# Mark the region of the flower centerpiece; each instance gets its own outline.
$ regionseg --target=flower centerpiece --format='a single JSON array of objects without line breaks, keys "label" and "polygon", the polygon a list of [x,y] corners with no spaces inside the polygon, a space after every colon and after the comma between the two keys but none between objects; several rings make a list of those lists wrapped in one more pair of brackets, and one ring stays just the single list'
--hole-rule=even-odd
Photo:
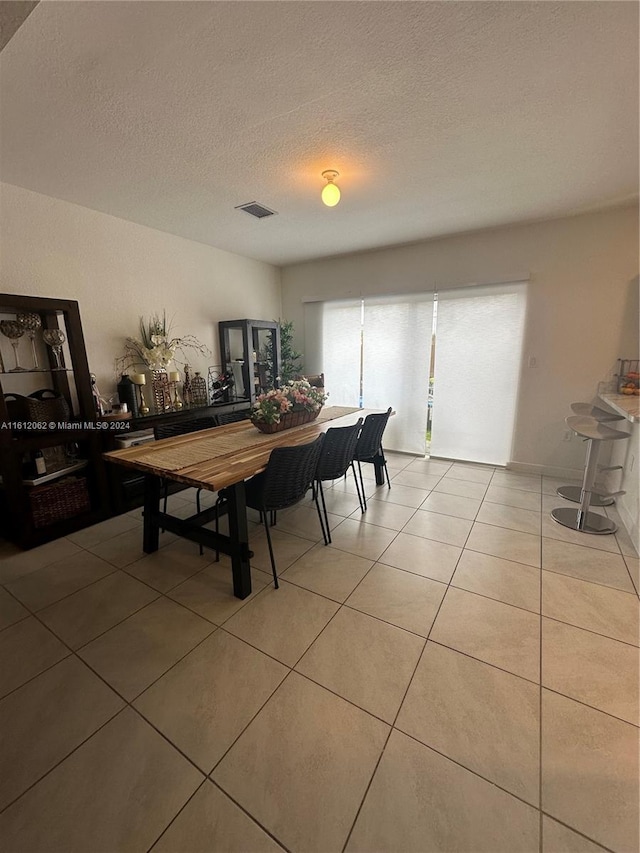
[{"label": "flower centerpiece", "polygon": [[302,379],[289,382],[281,388],[271,389],[257,397],[251,413],[251,421],[262,432],[271,433],[303,424],[312,421],[317,417],[327,398],[327,394],[320,388],[312,387],[306,379]]},{"label": "flower centerpiece", "polygon": [[203,356],[210,355],[210,350],[192,335],[176,336],[171,334],[171,323],[167,323],[165,311],[162,315],[155,314],[149,319],[139,318],[140,338],[127,337],[125,344],[125,354],[116,360],[116,372],[122,372],[130,368],[143,365],[152,370],[165,370],[171,361],[176,361],[176,355],[179,351],[185,358],[185,350],[194,351]]}]

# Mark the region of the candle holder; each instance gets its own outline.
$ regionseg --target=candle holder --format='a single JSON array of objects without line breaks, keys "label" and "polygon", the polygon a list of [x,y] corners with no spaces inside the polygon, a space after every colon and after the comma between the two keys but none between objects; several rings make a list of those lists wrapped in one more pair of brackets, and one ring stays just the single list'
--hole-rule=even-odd
[{"label": "candle holder", "polygon": [[186,363],[184,371],[184,377],[182,397],[184,405],[188,406],[192,405],[194,401],[193,396],[192,386],[190,372],[190,366]]},{"label": "candle holder", "polygon": [[39,314],[33,313],[22,312],[17,314],[16,319],[17,323],[24,329],[31,343],[33,360],[33,370],[40,370],[38,356],[35,343],[36,332],[42,327],[42,320]]},{"label": "candle holder", "polygon": [[146,403],[143,390],[143,387],[146,383],[146,378],[145,374],[131,374],[130,376],[131,380],[138,389],[139,393],[139,404],[138,406],[139,412],[142,416],[149,414],[150,410]]},{"label": "candle holder", "polygon": [[65,334],[59,329],[45,329],[43,332],[43,339],[45,343],[52,348],[56,366],[57,369],[64,369],[64,365],[62,347],[66,340]]},{"label": "candle holder", "polygon": [[25,330],[16,320],[4,320],[0,322],[0,332],[9,339],[14,353],[15,367],[8,372],[23,372],[28,369],[23,367],[19,364],[18,353],[19,340],[23,335]]},{"label": "candle holder", "polygon": [[180,379],[180,375],[178,371],[172,371],[168,373],[169,381],[169,394],[172,399],[172,406],[174,410],[180,410],[183,405],[178,392],[178,383]]}]

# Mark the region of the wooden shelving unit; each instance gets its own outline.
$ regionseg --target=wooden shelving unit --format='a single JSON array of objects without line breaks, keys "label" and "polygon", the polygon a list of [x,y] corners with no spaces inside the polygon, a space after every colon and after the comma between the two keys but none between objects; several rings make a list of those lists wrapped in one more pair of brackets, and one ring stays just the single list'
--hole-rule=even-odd
[{"label": "wooden shelving unit", "polygon": [[[78,302],[70,300],[0,294],[0,319],[14,319],[21,313],[38,315],[42,327],[36,334],[38,341],[38,369],[33,368],[33,356],[26,336],[20,339],[20,362],[23,370],[17,371],[11,367],[14,358],[9,340],[0,335],[0,349],[5,370],[0,371],[0,492],[0,535],[25,548],[30,548],[98,521],[110,514],[107,478],[101,455],[103,442],[100,430],[94,428],[96,416]],[[16,424],[13,410],[8,410],[4,394],[17,394],[24,397],[44,388],[55,392],[65,399],[69,408],[68,427],[58,428],[59,420],[51,421],[56,425],[36,429],[27,426],[24,418]],[[33,517],[38,490],[59,484],[59,489],[77,489],[78,483],[72,482],[78,477],[85,478],[87,501],[80,511],[60,509],[59,516],[45,523]],[[42,330],[61,330],[65,337],[63,367],[57,364],[52,348],[42,343]],[[43,476],[37,477],[28,460],[38,449],[58,458],[53,468]],[[67,455],[65,448],[73,451]]]}]

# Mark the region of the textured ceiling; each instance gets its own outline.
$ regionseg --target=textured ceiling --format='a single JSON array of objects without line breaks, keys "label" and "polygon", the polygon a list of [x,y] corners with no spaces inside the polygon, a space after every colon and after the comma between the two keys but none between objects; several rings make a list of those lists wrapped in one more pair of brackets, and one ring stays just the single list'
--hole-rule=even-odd
[{"label": "textured ceiling", "polygon": [[[1,178],[6,182],[254,258],[278,264],[608,206],[632,199],[638,192],[638,3],[629,2],[272,2],[40,2],[1,53]],[[323,169],[337,168],[343,201],[331,210],[320,204]],[[257,221],[234,207],[254,199],[279,213]]]}]

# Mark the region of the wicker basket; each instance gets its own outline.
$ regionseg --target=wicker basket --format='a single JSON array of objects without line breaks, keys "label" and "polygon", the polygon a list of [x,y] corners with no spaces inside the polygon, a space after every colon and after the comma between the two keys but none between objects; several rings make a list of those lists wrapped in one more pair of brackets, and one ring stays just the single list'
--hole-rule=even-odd
[{"label": "wicker basket", "polygon": [[70,410],[66,399],[59,393],[50,389],[43,389],[33,393],[24,399],[27,409],[28,419],[31,421],[68,421],[70,416]]},{"label": "wicker basket", "polygon": [[252,420],[253,425],[262,432],[269,434],[278,432],[305,424],[313,421],[318,417],[320,410],[314,412],[304,411],[296,411],[288,412],[282,415],[279,423],[273,423],[269,424],[261,421]]},{"label": "wicker basket", "polygon": [[19,422],[28,420],[27,399],[25,396],[13,393],[6,393],[3,395],[7,411],[8,420],[12,422]]},{"label": "wicker basket", "polygon": [[59,521],[73,517],[89,510],[90,503],[86,477],[66,478],[52,484],[34,487],[29,494],[34,527],[38,528],[45,527]]}]

